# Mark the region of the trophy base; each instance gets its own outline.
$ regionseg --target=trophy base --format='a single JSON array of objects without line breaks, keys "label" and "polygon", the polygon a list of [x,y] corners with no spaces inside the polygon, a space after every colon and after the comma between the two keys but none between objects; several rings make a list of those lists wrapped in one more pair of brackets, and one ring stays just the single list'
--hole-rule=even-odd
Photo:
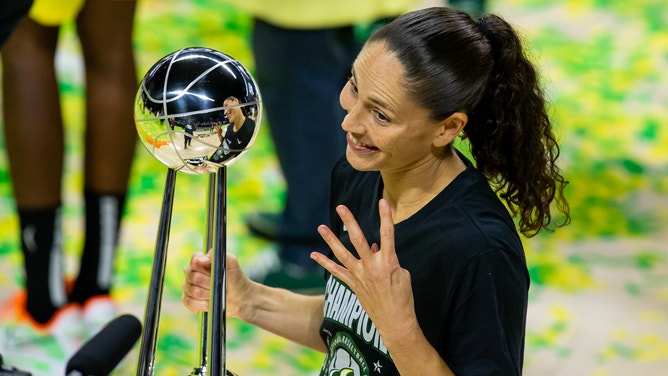
[{"label": "trophy base", "polygon": [[[205,370],[201,368],[197,368],[193,370],[194,371],[187,376],[206,376],[206,370]],[[226,372],[225,376],[237,376],[239,375],[229,370],[224,371]],[[2,376],[2,374],[0,374],[0,376]]]}]

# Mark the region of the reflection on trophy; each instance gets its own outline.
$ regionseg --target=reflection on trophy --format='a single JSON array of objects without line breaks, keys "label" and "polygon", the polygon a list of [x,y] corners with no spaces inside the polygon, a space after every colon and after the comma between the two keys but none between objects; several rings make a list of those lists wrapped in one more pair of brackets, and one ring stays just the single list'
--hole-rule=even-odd
[{"label": "reflection on trophy", "polygon": [[221,52],[206,48],[195,47],[178,50],[164,57],[151,67],[142,80],[135,100],[135,121],[140,140],[153,156],[168,167],[151,278],[147,300],[138,365],[137,375],[153,375],[156,345],[170,225],[177,171],[193,174],[209,174],[208,220],[206,238],[206,250],[212,249],[212,277],[210,312],[200,314],[200,351],[199,362],[190,375],[232,375],[225,368],[225,263],[226,241],[226,168],[242,157],[254,141],[259,129],[261,109],[260,93],[251,75],[237,60]]}]

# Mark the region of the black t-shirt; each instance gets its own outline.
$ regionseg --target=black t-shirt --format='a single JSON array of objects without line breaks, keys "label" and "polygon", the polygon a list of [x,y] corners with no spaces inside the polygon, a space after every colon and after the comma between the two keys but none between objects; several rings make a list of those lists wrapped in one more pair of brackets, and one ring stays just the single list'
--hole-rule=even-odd
[{"label": "black t-shirt", "polygon": [[246,117],[242,126],[239,128],[237,132],[234,132],[234,124],[230,123],[227,127],[226,131],[220,146],[218,148],[210,158],[209,160],[213,162],[220,163],[225,161],[241,153],[248,145],[254,133],[255,125],[255,121],[248,117]]},{"label": "black t-shirt", "polygon": [[[416,315],[424,335],[453,371],[458,375],[520,375],[522,369],[529,277],[522,245],[512,219],[481,173],[460,154],[468,167],[426,206],[409,218],[395,225],[395,245],[400,265],[411,273]],[[339,280],[328,275],[324,307],[325,318],[321,327],[321,335],[329,350],[320,375],[398,375],[397,371],[374,326],[349,288]],[[337,163],[332,174],[331,227],[348,249],[354,252],[347,233],[333,208],[340,203],[346,205],[355,216],[369,243],[380,243],[378,204],[382,190],[382,180],[378,172],[361,172],[354,170],[344,158]]]}]

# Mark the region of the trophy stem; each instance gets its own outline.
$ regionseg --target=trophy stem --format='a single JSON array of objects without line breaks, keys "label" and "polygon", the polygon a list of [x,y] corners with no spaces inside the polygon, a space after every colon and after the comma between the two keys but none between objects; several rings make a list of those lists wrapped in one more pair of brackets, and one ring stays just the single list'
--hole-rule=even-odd
[{"label": "trophy stem", "polygon": [[227,374],[225,367],[225,350],[226,302],[225,298],[226,290],[226,196],[226,167],[222,166],[217,170],[215,179],[216,207],[214,232],[214,244],[212,260],[211,294],[209,314],[209,368],[211,376],[223,376]]},{"label": "trophy stem", "polygon": [[137,376],[149,376],[153,375],[160,312],[166,265],[168,243],[174,197],[174,193],[176,180],[176,170],[169,168],[167,174],[161,212],[153,266],[149,288],[149,294],[147,299],[137,372]]},{"label": "trophy stem", "polygon": [[[199,315],[199,336],[200,340],[199,347],[199,364],[197,368],[196,366],[190,376],[206,376],[207,372],[208,356],[208,316],[207,312],[201,312]],[[204,252],[205,253],[212,249],[213,245],[213,231],[215,226],[216,178],[216,174],[210,174],[207,202],[207,225]]]}]

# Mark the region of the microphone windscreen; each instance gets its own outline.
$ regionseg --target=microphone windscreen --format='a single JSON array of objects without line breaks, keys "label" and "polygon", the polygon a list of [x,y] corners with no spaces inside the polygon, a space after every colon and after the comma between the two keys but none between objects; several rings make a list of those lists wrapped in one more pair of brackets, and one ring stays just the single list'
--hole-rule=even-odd
[{"label": "microphone windscreen", "polygon": [[101,376],[109,374],[132,348],[141,335],[142,327],[140,322],[135,316],[128,314],[124,314],[112,320],[95,335],[86,342],[69,360],[66,367],[66,375],[92,375]]}]

